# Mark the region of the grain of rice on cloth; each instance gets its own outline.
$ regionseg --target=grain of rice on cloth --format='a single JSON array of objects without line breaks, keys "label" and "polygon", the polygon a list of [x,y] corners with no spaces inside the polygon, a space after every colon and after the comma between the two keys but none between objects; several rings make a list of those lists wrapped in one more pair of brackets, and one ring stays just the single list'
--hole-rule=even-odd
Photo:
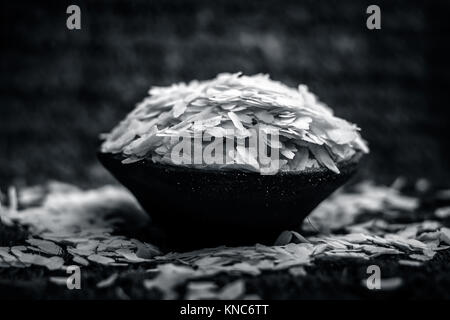
[{"label": "grain of rice on cloth", "polygon": [[[268,138],[265,142],[269,153],[278,148],[279,160],[277,171],[300,171],[310,168],[326,167],[336,173],[340,173],[336,163],[350,158],[358,151],[365,153],[369,151],[366,143],[361,137],[357,126],[333,115],[333,111],[317,99],[304,84],[295,89],[270,79],[268,75],[245,76],[240,73],[231,74],[224,73],[211,80],[176,84],[166,87],[152,87],[149,91],[149,96],[139,103],[134,110],[109,133],[103,135],[102,153],[123,154],[125,164],[147,159],[160,163],[174,164],[171,155],[172,148],[179,141],[173,137],[192,137],[199,133],[215,141],[220,138],[225,145],[227,139],[233,140],[234,152],[224,154],[224,163],[209,165],[188,163],[183,165],[199,168],[234,169],[259,172],[262,167],[259,156],[253,157],[247,154],[238,139],[248,139],[261,132],[268,134],[278,134],[278,143],[272,146]],[[209,143],[203,142],[203,149]]]}]

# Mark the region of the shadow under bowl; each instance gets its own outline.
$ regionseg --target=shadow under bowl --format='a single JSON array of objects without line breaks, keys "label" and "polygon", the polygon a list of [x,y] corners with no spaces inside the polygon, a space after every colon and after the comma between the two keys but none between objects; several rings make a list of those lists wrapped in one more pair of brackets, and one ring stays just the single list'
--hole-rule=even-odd
[{"label": "shadow under bowl", "polygon": [[271,245],[282,230],[297,230],[302,222],[317,205],[348,180],[356,170],[361,154],[357,153],[350,159],[336,164],[342,173],[336,174],[325,168],[313,169],[300,172],[282,172],[275,175],[262,175],[255,172],[207,170],[155,163],[145,160],[130,164],[122,164],[123,155],[99,152],[98,157],[101,163],[112,173],[115,178],[132,192],[142,206],[152,218],[152,222],[162,231],[163,236],[159,241],[158,245],[171,250],[186,250],[224,245],[232,246],[251,245],[258,243]]}]

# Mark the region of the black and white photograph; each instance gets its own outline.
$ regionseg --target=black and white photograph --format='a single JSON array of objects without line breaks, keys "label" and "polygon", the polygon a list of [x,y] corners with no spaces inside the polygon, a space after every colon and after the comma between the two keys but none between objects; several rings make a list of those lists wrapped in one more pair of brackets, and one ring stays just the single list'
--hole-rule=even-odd
[{"label": "black and white photograph", "polygon": [[18,0],[1,2],[0,189],[0,300],[138,300],[156,304],[166,300],[178,301],[163,308],[172,315],[190,318],[226,318],[232,315],[275,318],[277,312],[275,300],[450,300],[450,112],[449,23],[450,4],[446,1],[213,0],[97,0],[45,1]]}]

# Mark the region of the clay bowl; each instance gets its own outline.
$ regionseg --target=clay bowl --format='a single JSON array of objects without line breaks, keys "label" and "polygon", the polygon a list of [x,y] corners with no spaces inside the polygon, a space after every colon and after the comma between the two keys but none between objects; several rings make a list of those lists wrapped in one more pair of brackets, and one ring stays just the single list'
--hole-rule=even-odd
[{"label": "clay bowl", "polygon": [[98,153],[99,160],[115,177],[120,182],[131,191],[164,235],[159,244],[166,248],[176,250],[185,250],[223,245],[252,245],[256,243],[272,244],[281,231],[297,229],[305,218],[318,204],[349,179],[356,170],[361,154],[357,154],[350,159],[336,164],[342,173],[336,174],[324,168],[310,170],[299,173],[289,172],[272,175],[262,175],[258,173],[237,171],[210,171],[155,163],[145,160],[131,164],[121,164],[122,156],[105,153]]}]

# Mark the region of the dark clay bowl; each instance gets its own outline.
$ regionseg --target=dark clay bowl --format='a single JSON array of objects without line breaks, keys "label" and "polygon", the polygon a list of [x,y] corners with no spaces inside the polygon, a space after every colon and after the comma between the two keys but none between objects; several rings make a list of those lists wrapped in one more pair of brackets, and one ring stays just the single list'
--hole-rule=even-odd
[{"label": "dark clay bowl", "polygon": [[251,245],[257,243],[272,244],[281,231],[297,229],[305,218],[318,204],[349,179],[355,171],[361,154],[357,154],[350,160],[338,163],[341,174],[336,174],[326,169],[315,169],[299,173],[289,172],[272,175],[262,175],[253,172],[233,171],[213,171],[159,164],[144,160],[131,164],[121,164],[122,156],[105,153],[98,153],[99,160],[117,179],[133,193],[142,206],[150,215],[154,224],[160,228],[165,236],[160,245],[170,249],[183,250],[221,245]]}]

